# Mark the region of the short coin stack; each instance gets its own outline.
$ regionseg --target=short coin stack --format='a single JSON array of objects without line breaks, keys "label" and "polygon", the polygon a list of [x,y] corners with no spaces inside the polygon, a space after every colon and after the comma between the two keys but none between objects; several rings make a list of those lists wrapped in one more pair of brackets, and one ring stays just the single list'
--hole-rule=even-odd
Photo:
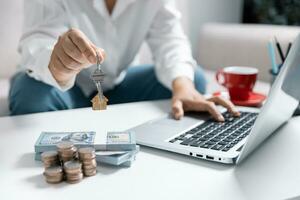
[{"label": "short coin stack", "polygon": [[61,142],[57,144],[57,147],[59,155],[61,161],[66,162],[72,160],[77,157],[77,149],[72,142],[66,141],[62,142]]},{"label": "short coin stack", "polygon": [[46,168],[50,168],[48,167],[54,166],[59,164],[58,152],[56,151],[46,151],[48,152],[43,152],[41,155],[41,160],[43,161],[45,169]]},{"label": "short coin stack", "polygon": [[79,158],[80,160],[83,164],[83,172],[85,176],[94,176],[96,173],[97,164],[96,160],[95,149],[90,147],[85,147],[87,148],[80,148],[78,152],[79,152]]},{"label": "short coin stack", "polygon": [[[57,151],[46,151],[41,154],[41,160],[43,161],[45,168],[44,174],[45,178],[48,183],[57,183],[62,182],[65,176],[67,183],[76,183],[80,182],[83,178],[83,174],[86,176],[91,176],[96,175],[97,171],[96,172],[97,165],[96,160],[95,149],[90,147],[80,148],[77,153],[77,149],[72,142],[64,142],[57,143]],[[78,152],[79,156],[80,160],[78,158]]]},{"label": "short coin stack", "polygon": [[77,183],[81,181],[83,179],[82,166],[81,162],[73,160],[72,161],[68,161],[64,163],[64,170],[66,174],[66,181],[69,183]]},{"label": "short coin stack", "polygon": [[54,184],[54,183],[58,183],[62,182],[64,175],[63,170],[61,166],[52,166],[47,168],[46,168],[44,172],[44,175],[46,179],[46,182]]}]

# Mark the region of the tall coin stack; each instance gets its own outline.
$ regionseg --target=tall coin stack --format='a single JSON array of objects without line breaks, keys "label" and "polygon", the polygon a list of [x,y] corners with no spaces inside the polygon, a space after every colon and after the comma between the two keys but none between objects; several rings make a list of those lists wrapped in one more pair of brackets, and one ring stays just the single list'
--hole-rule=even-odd
[{"label": "tall coin stack", "polygon": [[69,183],[76,183],[80,182],[83,178],[82,168],[82,164],[78,161],[72,160],[73,161],[68,161],[64,163],[64,170],[66,174],[66,181]]},{"label": "tall coin stack", "polygon": [[46,182],[51,183],[53,184],[62,182],[64,175],[63,170],[61,166],[53,166],[46,168],[44,172],[44,177],[45,175]]},{"label": "tall coin stack", "polygon": [[57,144],[57,147],[59,155],[61,161],[66,162],[72,160],[77,157],[77,149],[72,142],[66,141],[62,142],[61,142]]},{"label": "tall coin stack", "polygon": [[41,159],[43,162],[45,168],[50,168],[48,167],[54,166],[59,164],[58,152],[56,151],[46,151],[48,152],[43,152],[41,155]]},{"label": "tall coin stack", "polygon": [[97,167],[96,157],[95,153],[95,149],[90,147],[84,147],[86,148],[81,148],[78,150],[79,154],[79,158],[80,160],[83,164],[83,172],[85,176],[92,176],[96,175],[97,171],[96,169]]}]

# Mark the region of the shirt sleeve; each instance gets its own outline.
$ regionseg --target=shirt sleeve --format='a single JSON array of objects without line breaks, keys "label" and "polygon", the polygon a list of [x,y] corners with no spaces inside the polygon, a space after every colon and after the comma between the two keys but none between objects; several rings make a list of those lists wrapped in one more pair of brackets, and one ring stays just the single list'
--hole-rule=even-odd
[{"label": "shirt sleeve", "polygon": [[191,48],[190,44],[187,38],[182,29],[180,21],[181,15],[177,9],[176,9],[173,1],[169,1],[166,3],[164,3],[154,18],[153,22],[147,35],[147,41],[152,52],[155,64],[156,75],[159,81],[165,86],[171,90],[172,88],[172,81],[178,77],[185,76],[194,82],[194,75],[195,69],[197,65],[196,61],[192,58]]},{"label": "shirt sleeve", "polygon": [[74,85],[75,79],[63,86],[59,85],[52,75],[48,67],[53,48],[59,36],[60,35],[69,29],[66,15],[61,1],[57,0],[32,0],[24,2],[24,22],[23,33],[19,43],[18,51],[21,55],[20,68],[25,69],[29,76],[37,80],[55,87],[63,91],[70,89]]}]

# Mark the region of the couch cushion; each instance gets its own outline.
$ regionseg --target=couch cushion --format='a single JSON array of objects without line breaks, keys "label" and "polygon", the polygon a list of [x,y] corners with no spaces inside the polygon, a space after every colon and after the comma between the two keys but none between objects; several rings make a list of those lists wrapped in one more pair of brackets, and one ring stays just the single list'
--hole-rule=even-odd
[{"label": "couch cushion", "polygon": [[[284,52],[288,46],[288,42],[292,42],[299,33],[300,27],[267,25],[233,24],[211,24],[207,24],[202,27],[199,37],[199,49],[198,60],[199,64],[209,69],[215,70],[222,67],[235,65],[250,66],[256,67],[260,70],[259,77],[260,79],[268,82],[271,78],[268,73],[271,66],[267,48],[267,42],[276,36],[283,47]],[[277,63],[281,62],[277,53]]]},{"label": "couch cushion", "polygon": [[8,104],[8,100],[9,84],[9,79],[0,79],[0,116],[5,116],[9,114]]}]

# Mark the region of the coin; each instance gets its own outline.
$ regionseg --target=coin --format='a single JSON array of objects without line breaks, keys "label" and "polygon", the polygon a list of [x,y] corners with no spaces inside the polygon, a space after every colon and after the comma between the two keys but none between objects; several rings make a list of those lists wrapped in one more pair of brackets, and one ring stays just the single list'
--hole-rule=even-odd
[{"label": "coin", "polygon": [[83,173],[79,172],[81,173],[75,174],[67,174],[66,176],[68,181],[69,180],[73,180],[82,179],[83,177]]},{"label": "coin", "polygon": [[72,184],[78,183],[81,182],[82,179],[77,179],[79,180],[66,180],[67,183]]},{"label": "coin", "polygon": [[49,176],[54,176],[58,174],[63,173],[62,167],[60,166],[52,166],[50,167],[45,169],[45,174]]},{"label": "coin", "polygon": [[64,141],[66,142],[61,142],[57,144],[58,151],[60,160],[64,162],[70,161],[71,160],[77,157],[77,149],[72,142],[70,142]]},{"label": "coin", "polygon": [[83,147],[85,148],[81,148],[78,150],[79,154],[94,154],[95,153],[95,149],[91,147]]},{"label": "coin", "polygon": [[56,151],[45,151],[47,152],[43,152],[41,155],[41,160],[42,160],[45,167],[46,168],[50,167],[51,166],[57,165],[59,161],[58,156],[58,152]]},{"label": "coin", "polygon": [[80,162],[76,161],[69,161],[65,163],[64,164],[64,169],[67,170],[72,170],[81,169],[82,165]]},{"label": "coin", "polygon": [[46,179],[46,182],[52,184],[56,184],[62,182],[62,179],[53,180],[51,179]]},{"label": "coin", "polygon": [[90,159],[92,160],[88,160],[82,161],[83,166],[88,165],[93,165],[97,166],[97,164],[96,159]]},{"label": "coin", "polygon": [[97,171],[96,169],[91,169],[93,170],[84,170],[84,175],[87,176],[87,177],[96,175]]},{"label": "coin", "polygon": [[86,160],[82,162],[83,166],[83,167],[92,165],[92,166],[96,167],[97,165],[96,159],[92,159],[90,160]]},{"label": "coin", "polygon": [[57,144],[57,148],[61,150],[66,149],[72,148],[74,145],[72,142],[68,141],[65,141],[61,142]]},{"label": "coin", "polygon": [[46,168],[43,174],[44,174],[44,176],[46,180],[46,182],[51,183],[58,183],[62,181],[63,179],[63,171],[61,166],[51,166],[53,167]]},{"label": "coin", "polygon": [[95,149],[90,147],[84,147],[86,148],[81,148],[78,150],[79,154],[79,157],[81,161],[85,160],[86,159],[91,159],[95,158]]},{"label": "coin", "polygon": [[96,149],[89,147],[84,147],[86,148],[81,148],[78,150],[79,154],[79,158],[83,165],[83,172],[85,176],[92,176],[96,174],[97,163],[95,157],[96,159],[95,150]]},{"label": "coin", "polygon": [[45,151],[47,152],[43,152],[41,155],[41,158],[42,160],[56,158],[58,156],[58,152],[56,151]]}]

